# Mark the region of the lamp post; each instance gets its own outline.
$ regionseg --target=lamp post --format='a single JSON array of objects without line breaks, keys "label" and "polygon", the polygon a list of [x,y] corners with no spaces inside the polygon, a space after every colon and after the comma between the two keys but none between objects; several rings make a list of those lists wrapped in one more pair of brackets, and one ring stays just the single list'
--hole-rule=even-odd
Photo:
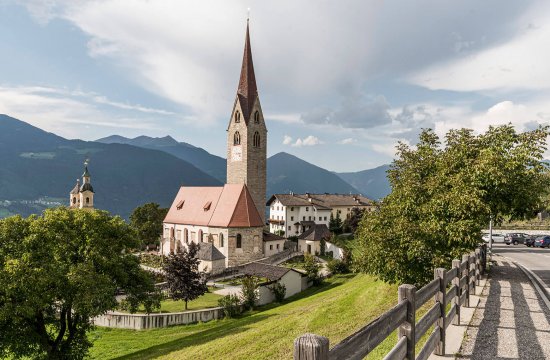
[{"label": "lamp post", "polygon": [[493,215],[490,216],[489,231],[489,261],[492,261],[492,254],[493,240],[492,236],[493,228]]}]

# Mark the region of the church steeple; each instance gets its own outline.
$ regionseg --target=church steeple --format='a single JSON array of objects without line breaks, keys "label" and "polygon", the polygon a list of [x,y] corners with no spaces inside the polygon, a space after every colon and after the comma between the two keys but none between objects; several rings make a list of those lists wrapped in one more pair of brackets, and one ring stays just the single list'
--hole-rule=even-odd
[{"label": "church steeple", "polygon": [[237,94],[241,103],[244,120],[248,123],[255,101],[258,95],[251,50],[249,31],[249,22],[247,19],[247,25],[243,58]]}]

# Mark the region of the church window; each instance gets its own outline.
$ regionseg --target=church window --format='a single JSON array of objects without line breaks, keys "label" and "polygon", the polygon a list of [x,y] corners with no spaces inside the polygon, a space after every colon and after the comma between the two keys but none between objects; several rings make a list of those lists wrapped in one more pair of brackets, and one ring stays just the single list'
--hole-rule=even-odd
[{"label": "church window", "polygon": [[237,130],[234,135],[234,145],[240,145],[241,143],[240,134]]},{"label": "church window", "polygon": [[235,116],[235,123],[239,123],[240,121],[240,112],[238,111],[236,111]]},{"label": "church window", "polygon": [[189,241],[189,238],[188,229],[184,229],[184,240],[188,245]]},{"label": "church window", "polygon": [[220,233],[219,236],[219,244],[222,249],[224,246],[224,240],[223,233]]},{"label": "church window", "polygon": [[89,197],[86,197],[86,204],[89,204],[90,200]]},{"label": "church window", "polygon": [[198,242],[203,242],[203,232],[204,231],[200,230],[198,232]]},{"label": "church window", "polygon": [[236,248],[242,248],[242,238],[241,234],[237,234],[236,237]]},{"label": "church window", "polygon": [[176,238],[179,242],[181,239],[181,230],[177,230],[176,234]]},{"label": "church window", "polygon": [[76,202],[76,197],[73,197],[73,204],[77,203]]},{"label": "church window", "polygon": [[260,118],[260,116],[258,111],[257,110],[254,114],[254,123],[259,124]]},{"label": "church window", "polygon": [[253,139],[253,146],[256,147],[260,147],[260,136],[259,132],[256,131],[254,134]]}]

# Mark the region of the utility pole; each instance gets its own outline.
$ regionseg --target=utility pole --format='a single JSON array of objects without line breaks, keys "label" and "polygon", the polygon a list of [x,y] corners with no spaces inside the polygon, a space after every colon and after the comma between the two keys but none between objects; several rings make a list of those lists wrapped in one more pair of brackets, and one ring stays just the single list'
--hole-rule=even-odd
[{"label": "utility pole", "polygon": [[492,254],[493,240],[492,236],[493,230],[493,215],[490,216],[489,233],[489,261],[492,261]]}]

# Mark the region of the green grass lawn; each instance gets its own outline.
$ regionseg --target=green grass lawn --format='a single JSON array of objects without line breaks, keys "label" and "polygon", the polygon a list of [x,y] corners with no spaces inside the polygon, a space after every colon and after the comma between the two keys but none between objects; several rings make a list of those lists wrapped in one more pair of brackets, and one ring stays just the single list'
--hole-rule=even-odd
[{"label": "green grass lawn", "polygon": [[[216,294],[209,292],[202,296],[192,301],[188,302],[188,311],[194,310],[198,310],[208,308],[218,307],[218,300],[224,296]],[[184,301],[175,301],[168,299],[161,302],[161,306],[160,310],[155,311],[154,313],[163,312],[161,313],[177,312],[181,312],[185,311],[185,305]],[[144,308],[140,308],[137,313],[143,313],[145,312]],[[215,288],[209,288],[210,291],[215,291]]]},{"label": "green grass lawn", "polygon": [[[378,281],[367,275],[339,275],[325,281],[322,286],[309,289],[282,305],[267,305],[256,311],[237,319],[228,319],[191,325],[141,331],[99,328],[90,333],[90,337],[95,346],[91,349],[91,357],[95,359],[230,359],[292,359],[293,340],[299,335],[310,332],[329,337],[332,346],[362,327],[396,304],[397,300],[397,287]],[[394,335],[381,345],[379,357],[368,357],[373,359],[382,358],[397,341]]]}]

